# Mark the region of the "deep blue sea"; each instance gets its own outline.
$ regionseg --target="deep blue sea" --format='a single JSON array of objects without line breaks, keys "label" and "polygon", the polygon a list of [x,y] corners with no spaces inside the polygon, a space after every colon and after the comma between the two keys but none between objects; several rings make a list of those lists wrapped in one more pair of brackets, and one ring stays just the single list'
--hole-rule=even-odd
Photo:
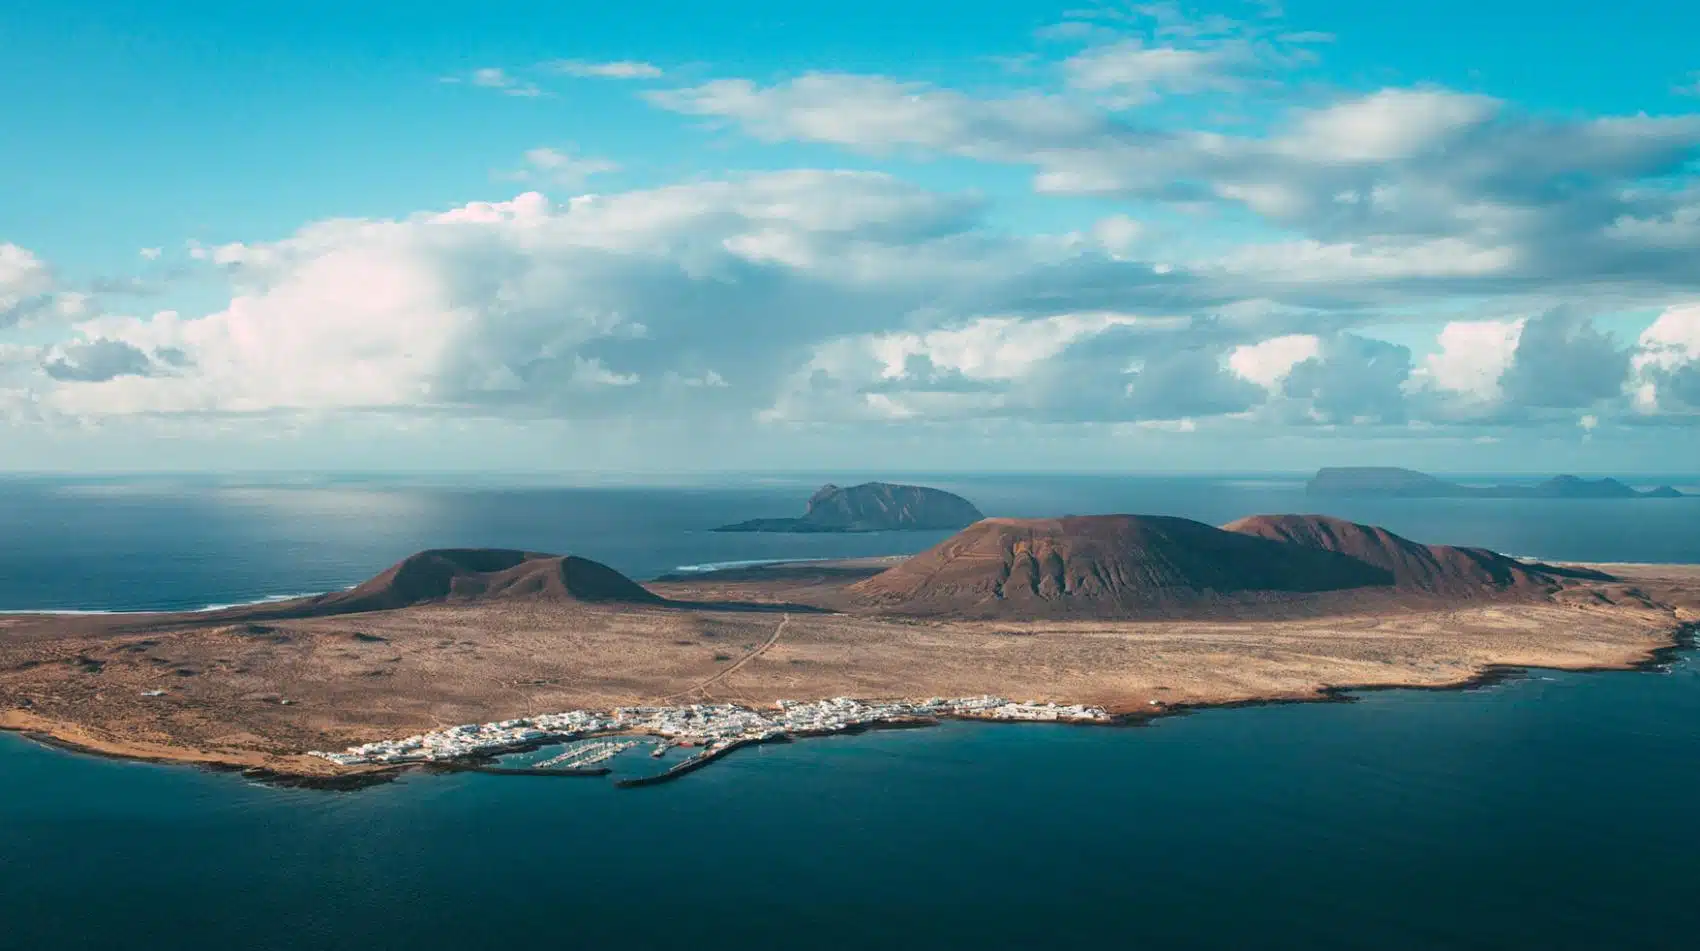
[{"label": "deep blue sea", "polygon": [[[743,751],[671,785],[628,791],[595,781],[425,774],[357,793],[275,789],[221,774],[68,755],[0,734],[0,948],[599,948],[1040,948],[1689,949],[1700,947],[1700,826],[1700,665],[1688,657],[1662,673],[1533,674],[1510,684],[1466,692],[1377,691],[1356,702],[1215,710],[1128,729],[966,725],[828,738]],[[389,477],[0,479],[0,609],[109,610],[185,608],[340,588],[424,546],[495,545],[583,553],[641,578],[693,564],[916,551],[938,535],[797,536],[709,534],[716,523],[795,512],[820,479],[721,480],[646,489]],[[1414,537],[1552,558],[1700,562],[1700,499],[1623,502],[1454,500],[1316,504],[1297,478],[931,477],[926,482],[965,493],[990,514],[1037,515],[1121,511],[1177,514],[1218,522],[1255,512],[1322,511],[1379,523]]]}]

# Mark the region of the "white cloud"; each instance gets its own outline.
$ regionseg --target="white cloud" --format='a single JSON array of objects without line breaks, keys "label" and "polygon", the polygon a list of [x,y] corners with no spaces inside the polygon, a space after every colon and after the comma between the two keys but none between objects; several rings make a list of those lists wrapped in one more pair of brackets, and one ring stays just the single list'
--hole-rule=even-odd
[{"label": "white cloud", "polygon": [[1644,413],[1700,411],[1700,303],[1669,308],[1662,313],[1640,334],[1631,363],[1632,370],[1629,386],[1635,408]]},{"label": "white cloud", "polygon": [[[554,202],[534,193],[396,220],[331,220],[310,225],[286,240],[201,249],[230,276],[236,291],[227,307],[201,317],[102,318],[83,322],[54,361],[53,406],[78,415],[367,410],[579,416],[621,412],[737,412],[731,398],[751,412],[770,399],[777,381],[819,341],[849,332],[889,329],[925,307],[973,305],[957,288],[1012,286],[1017,297],[1030,292],[1032,268],[1045,262],[1019,242],[988,243],[972,235],[979,204],[973,197],[935,195],[873,173],[791,172]],[[1031,327],[1007,322],[999,340],[981,330],[914,337],[940,363],[965,372],[992,372],[1120,319],[1090,314]],[[909,346],[900,334],[887,347]]]},{"label": "white cloud", "polygon": [[0,329],[27,316],[36,309],[55,284],[52,272],[45,262],[28,249],[12,243],[0,243]]},{"label": "white cloud", "polygon": [[1118,257],[1129,255],[1147,234],[1145,226],[1140,222],[1126,215],[1117,214],[1105,217],[1094,224],[1091,233],[1094,239],[1109,253]]},{"label": "white cloud", "polygon": [[86,315],[93,309],[93,297],[88,293],[68,288],[61,282],[47,262],[30,250],[16,244],[0,242],[0,330],[44,318],[71,319]]},{"label": "white cloud", "polygon": [[575,77],[626,80],[657,79],[663,76],[663,70],[647,62],[625,60],[601,62],[562,59],[553,61],[545,66],[551,71]]},{"label": "white cloud", "polygon": [[1091,48],[1073,56],[1064,63],[1071,85],[1086,91],[1110,94],[1111,105],[1122,106],[1138,105],[1155,99],[1165,92],[1192,93],[1210,90],[1229,91],[1240,87],[1240,82],[1232,74],[1232,68],[1240,64],[1239,54],[1228,49],[1200,50],[1146,45],[1138,40],[1127,40],[1115,44]]},{"label": "white cloud", "polygon": [[[534,98],[543,95],[543,91],[535,84],[518,78],[497,67],[482,67],[474,70],[463,80],[473,86],[497,90],[506,95],[525,98]],[[463,82],[462,77],[454,76],[441,77],[441,82],[456,84]]]},{"label": "white cloud", "polygon": [[505,173],[500,177],[518,181],[542,181],[572,189],[580,188],[591,176],[618,171],[621,167],[619,163],[606,159],[582,156],[548,147],[530,149],[524,153],[525,168]]},{"label": "white cloud", "polygon": [[1144,420],[1138,421],[1133,424],[1136,428],[1176,433],[1191,433],[1196,432],[1198,428],[1195,420],[1187,417],[1175,420]]},{"label": "white cloud", "polygon": [[1526,323],[1523,319],[1509,320],[1455,321],[1447,323],[1438,336],[1439,351],[1426,358],[1412,376],[1413,383],[1449,394],[1455,394],[1473,402],[1485,403],[1497,400],[1501,394],[1501,379],[1511,364]]},{"label": "white cloud", "polygon": [[685,114],[732,120],[754,135],[769,140],[798,139],[836,144],[877,154],[901,148],[926,149],[1000,161],[1023,161],[1036,144],[1089,140],[1102,135],[1101,120],[1059,98],[1031,95],[999,100],[981,100],[925,84],[901,82],[884,77],[834,73],[810,73],[784,83],[764,88],[746,79],[722,79],[697,86],[649,93],[646,98],[658,106]]},{"label": "white cloud", "polygon": [[1099,95],[1111,109],[1144,104],[1165,95],[1189,95],[1203,93],[1241,93],[1266,84],[1276,74],[1316,59],[1309,46],[1326,40],[1325,34],[1280,31],[1270,16],[1242,22],[1219,14],[1194,18],[1172,3],[1152,3],[1115,11],[1079,11],[1069,15],[1076,18],[1041,31],[1044,40],[1083,40],[1091,45],[1062,62],[1063,71],[1071,87]]},{"label": "white cloud", "polygon": [[1058,314],[1039,318],[983,317],[925,332],[900,332],[841,337],[817,346],[810,361],[790,377],[762,418],[772,421],[801,421],[817,419],[958,419],[1012,417],[1057,421],[1107,421],[1170,420],[1242,410],[1256,400],[1249,386],[1228,373],[1218,352],[1184,343],[1192,321],[1171,316],[1091,312]]},{"label": "white cloud", "polygon": [[1607,335],[1599,331],[1585,314],[1571,307],[1557,307],[1525,321],[1513,359],[1500,381],[1505,397],[1514,406],[1529,409],[1557,408],[1568,409],[1586,408],[1621,395],[1630,367],[1630,354]]},{"label": "white cloud", "polygon": [[1518,262],[1517,251],[1509,247],[1481,247],[1460,239],[1445,238],[1411,243],[1328,243],[1306,240],[1263,245],[1244,245],[1214,262],[1201,262],[1198,267],[1214,267],[1231,272],[1257,275],[1275,282],[1373,281],[1421,277],[1466,277],[1491,275],[1506,271]]},{"label": "white cloud", "polygon": [[1119,326],[1134,326],[1140,319],[1114,313],[1068,314],[1032,320],[983,317],[964,326],[927,332],[890,334],[868,340],[868,347],[881,366],[882,378],[902,377],[912,357],[923,357],[936,369],[958,372],[969,379],[1008,380],[1026,375],[1035,364],[1051,359],[1073,343]]},{"label": "white cloud", "polygon": [[142,259],[150,261],[159,259],[163,252],[161,247],[145,247],[140,249],[139,255]]},{"label": "white cloud", "polygon": [[1290,334],[1240,346],[1231,351],[1228,359],[1229,367],[1242,377],[1266,389],[1275,391],[1297,364],[1320,355],[1321,339],[1313,335],[1303,334]]},{"label": "white cloud", "polygon": [[1299,114],[1292,128],[1273,143],[1274,149],[1309,164],[1356,163],[1373,164],[1404,160],[1445,146],[1453,138],[1492,119],[1500,110],[1500,102],[1486,97],[1423,89],[1386,89],[1361,98]]},{"label": "white cloud", "polygon": [[1700,278],[1687,262],[1700,253],[1700,194],[1677,185],[1692,178],[1689,164],[1700,152],[1700,116],[1550,119],[1524,114],[1495,99],[1432,88],[1392,88],[1288,110],[1261,135],[1134,125],[1072,97],[1034,92],[988,98],[882,76],[813,73],[769,86],[734,78],[650,94],[650,101],[673,111],[727,121],[761,139],[825,142],[875,156],[901,151],[1030,166],[1036,192],[1160,202],[1194,214],[1219,206],[1243,208],[1289,236],[1283,242],[1221,255],[1223,266],[1290,286],[1278,293],[1295,304],[1321,296],[1366,304],[1452,293],[1497,295],[1537,286],[1556,296],[1654,300],[1676,288],[1700,290]]},{"label": "white cloud", "polygon": [[[1284,32],[1274,18],[1244,23],[1159,4],[1076,15],[1002,92],[978,94],[895,77],[814,71],[770,82],[736,77],[640,93],[651,104],[764,140],[829,144],[867,156],[943,156],[1025,169],[1037,195],[1093,198],[1054,205],[1087,215],[1049,235],[1002,233],[983,194],[939,195],[875,173],[794,171],[552,201],[538,192],[392,219],[320,220],[283,239],[188,246],[188,255],[231,283],[227,301],[205,313],[90,318],[120,277],[72,290],[26,249],[0,244],[0,326],[51,314],[63,322],[0,369],[4,405],[80,416],[372,412],[442,416],[717,418],[811,424],[826,420],[1102,424],[1126,429],[1371,425],[1423,429],[1542,423],[1610,429],[1629,411],[1676,418],[1700,410],[1700,190],[1694,175],[1700,116],[1543,117],[1491,98],[1424,86],[1345,93],[1312,86],[1280,103],[1277,73],[1305,65],[1322,36]],[[560,60],[518,75],[490,66],[446,80],[520,96],[545,95],[527,76],[654,80],[663,72],[647,62]],[[535,148],[500,178],[575,192],[619,163],[566,148]],[[1633,308],[1668,308],[1631,348],[1600,332],[1590,318]],[[1438,336],[1423,357],[1363,329],[1396,326]],[[1188,109],[1124,110],[1162,97],[1205,95]]]}]

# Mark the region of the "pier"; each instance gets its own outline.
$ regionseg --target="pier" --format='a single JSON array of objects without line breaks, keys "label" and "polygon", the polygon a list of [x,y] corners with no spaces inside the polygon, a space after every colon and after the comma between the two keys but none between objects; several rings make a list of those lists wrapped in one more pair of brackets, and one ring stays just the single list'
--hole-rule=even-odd
[{"label": "pier", "polygon": [[614,781],[617,788],[633,788],[659,784],[671,781],[705,766],[711,762],[745,746],[753,745],[769,741],[761,738],[751,738],[732,741],[719,746],[712,746],[658,774]]},{"label": "pier", "polygon": [[637,745],[636,741],[604,741],[575,746],[532,766],[533,770],[546,770],[556,768],[579,768],[595,766]]}]

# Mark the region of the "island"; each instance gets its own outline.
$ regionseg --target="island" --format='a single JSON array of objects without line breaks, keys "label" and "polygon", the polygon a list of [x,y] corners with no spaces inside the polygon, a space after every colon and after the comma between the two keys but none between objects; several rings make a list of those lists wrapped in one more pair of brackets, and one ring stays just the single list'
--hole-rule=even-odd
[{"label": "island", "polygon": [[[641,583],[592,558],[515,550],[447,549],[416,553],[354,588],[310,598],[190,613],[0,616],[0,727],[91,753],[238,769],[257,779],[342,786],[382,781],[402,770],[484,768],[530,775],[602,776],[607,759],[641,742],[690,755],[639,784],[675,778],[748,744],[957,718],[1099,725],[1128,723],[1211,705],[1338,699],[1356,687],[1456,687],[1494,678],[1510,667],[1629,668],[1662,661],[1700,622],[1700,566],[1543,564],[1477,548],[1422,543],[1373,526],[1317,515],[1257,515],[1216,527],[1184,518],[1117,514],[1045,519],[985,518],[916,556],[764,565]],[[538,764],[492,763],[496,755],[559,746]]]},{"label": "island", "polygon": [[809,498],[804,516],[791,518],[758,518],[716,528],[716,532],[843,533],[918,530],[957,530],[974,523],[985,517],[971,502],[956,494],[929,487],[878,482],[869,482],[849,487],[826,484]]},{"label": "island", "polygon": [[1394,467],[1324,467],[1307,482],[1306,491],[1312,496],[1425,498],[1550,499],[1664,499],[1685,497],[1683,493],[1668,484],[1641,491],[1612,478],[1589,480],[1570,475],[1562,475],[1531,485],[1469,486],[1410,469]]}]

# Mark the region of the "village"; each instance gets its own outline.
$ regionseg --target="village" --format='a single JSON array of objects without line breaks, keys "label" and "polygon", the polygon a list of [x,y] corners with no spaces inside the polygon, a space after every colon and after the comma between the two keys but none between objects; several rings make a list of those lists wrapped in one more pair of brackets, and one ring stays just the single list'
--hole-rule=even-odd
[{"label": "village", "polygon": [[780,700],[768,711],[731,704],[623,707],[607,711],[578,710],[479,724],[468,724],[394,740],[367,743],[339,752],[315,751],[311,753],[341,766],[450,762],[601,735],[652,735],[682,746],[702,746],[705,753],[724,752],[735,746],[794,736],[820,735],[882,724],[923,723],[944,719],[1086,723],[1111,721],[1105,709],[1086,705],[1014,701],[992,695],[971,698],[877,701],[842,697],[817,701]]}]

